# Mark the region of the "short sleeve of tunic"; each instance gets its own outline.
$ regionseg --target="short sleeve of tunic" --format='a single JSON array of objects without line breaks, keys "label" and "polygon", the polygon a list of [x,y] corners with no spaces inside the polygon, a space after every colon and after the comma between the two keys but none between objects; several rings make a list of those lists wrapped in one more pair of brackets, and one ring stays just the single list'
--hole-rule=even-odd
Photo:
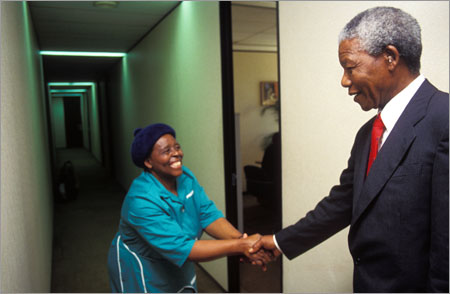
[{"label": "short sleeve of tunic", "polygon": [[195,199],[198,207],[200,221],[202,229],[204,229],[213,222],[219,218],[224,217],[223,213],[218,209],[213,201],[209,199],[203,188],[199,183],[196,178],[193,174],[187,167],[182,167],[185,173],[193,182],[193,190]]},{"label": "short sleeve of tunic", "polygon": [[224,217],[223,213],[219,210],[217,208],[214,202],[209,199],[204,191],[204,189],[200,186],[198,198],[199,198],[200,206],[200,220],[202,227],[203,230],[213,222],[219,218]]}]

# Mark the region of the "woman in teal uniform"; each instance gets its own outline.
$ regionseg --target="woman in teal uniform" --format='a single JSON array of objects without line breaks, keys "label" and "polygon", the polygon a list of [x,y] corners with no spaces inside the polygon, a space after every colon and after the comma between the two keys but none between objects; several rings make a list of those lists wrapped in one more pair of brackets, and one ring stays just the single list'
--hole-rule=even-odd
[{"label": "woman in teal uniform", "polygon": [[[262,252],[252,255],[247,251],[261,236],[256,234],[249,237],[243,235],[231,225],[208,197],[191,171],[182,165],[183,152],[175,137],[175,132],[170,126],[163,124],[153,124],[141,129],[137,129],[134,133],[135,137],[131,147],[132,162],[145,170],[133,181],[123,202],[118,232],[111,245],[108,256],[108,267],[112,292],[196,292],[196,276],[193,261],[206,261],[229,255],[243,255],[259,264],[267,263],[270,257]],[[218,240],[199,240],[204,230]]]}]

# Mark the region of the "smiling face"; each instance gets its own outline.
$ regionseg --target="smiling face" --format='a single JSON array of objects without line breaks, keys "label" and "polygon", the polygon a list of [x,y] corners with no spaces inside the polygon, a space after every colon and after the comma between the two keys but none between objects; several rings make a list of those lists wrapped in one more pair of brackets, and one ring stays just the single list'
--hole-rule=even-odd
[{"label": "smiling face", "polygon": [[373,56],[361,49],[358,39],[342,40],[339,46],[339,60],[344,72],[341,82],[342,87],[348,88],[349,95],[355,95],[354,101],[358,103],[364,111],[375,109],[382,109],[393,96],[392,83],[392,78],[390,70],[395,62],[388,54],[382,53],[377,56]]},{"label": "smiling face", "polygon": [[153,147],[153,149],[148,159],[146,159],[144,163],[146,167],[150,169],[151,173],[163,184],[168,181],[173,181],[182,174],[182,164],[183,152],[180,145],[176,140],[171,134],[165,134],[158,139]]}]

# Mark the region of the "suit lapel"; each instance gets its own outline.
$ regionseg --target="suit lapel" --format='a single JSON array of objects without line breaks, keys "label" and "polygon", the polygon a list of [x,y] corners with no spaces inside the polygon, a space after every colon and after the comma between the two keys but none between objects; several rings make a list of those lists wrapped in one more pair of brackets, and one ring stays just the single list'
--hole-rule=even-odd
[{"label": "suit lapel", "polygon": [[[416,136],[414,127],[425,115],[427,106],[431,95],[436,89],[426,80],[419,89],[403,112],[393,129],[387,140],[383,145],[378,154],[376,159],[373,164],[370,172],[359,191],[356,190],[358,186],[355,187],[355,197],[352,220],[352,225],[354,224],[369,205],[378,195],[402,161],[402,160],[407,153]],[[358,172],[358,179],[364,178],[365,169],[360,168],[354,172]],[[367,162],[367,158],[360,157],[360,162]],[[368,155],[367,150],[363,149],[362,153]],[[357,178],[355,174],[355,185]],[[367,164],[361,164],[363,167]]]}]

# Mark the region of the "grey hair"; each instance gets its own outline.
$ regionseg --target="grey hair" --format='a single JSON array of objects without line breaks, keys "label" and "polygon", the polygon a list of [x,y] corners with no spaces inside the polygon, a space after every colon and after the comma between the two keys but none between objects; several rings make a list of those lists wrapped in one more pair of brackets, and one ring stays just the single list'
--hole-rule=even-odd
[{"label": "grey hair", "polygon": [[391,7],[376,7],[364,11],[355,16],[342,30],[339,35],[339,45],[342,41],[357,38],[360,42],[361,48],[369,54],[375,56],[382,53],[386,46],[391,45],[395,46],[406,63],[411,74],[420,72],[420,59],[422,51],[421,34],[421,29],[416,19],[409,14],[399,9]]}]

